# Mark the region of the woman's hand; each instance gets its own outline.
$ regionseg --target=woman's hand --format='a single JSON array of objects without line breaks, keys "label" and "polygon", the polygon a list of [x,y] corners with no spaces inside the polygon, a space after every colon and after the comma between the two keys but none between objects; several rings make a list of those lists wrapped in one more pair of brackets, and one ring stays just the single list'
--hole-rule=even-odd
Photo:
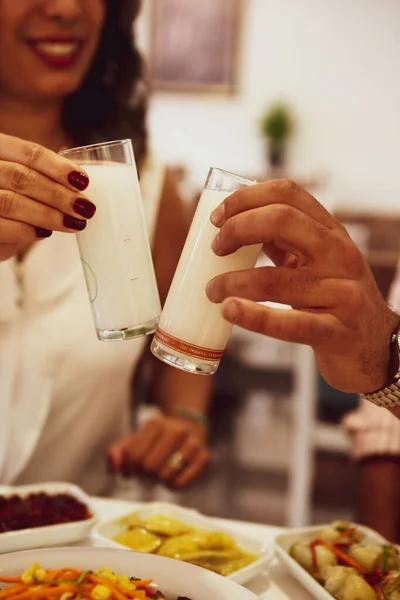
[{"label": "woman's hand", "polygon": [[120,472],[126,476],[141,472],[152,475],[174,488],[186,488],[200,476],[210,463],[210,452],[207,445],[207,431],[203,425],[187,418],[167,416],[159,416],[150,420],[136,432],[129,434],[110,446],[107,452],[110,468],[115,472]]},{"label": "woman's hand", "polygon": [[92,217],[96,210],[96,206],[80,193],[89,185],[89,179],[79,166],[51,151],[34,143],[0,133],[0,260],[4,260],[18,253],[21,249],[42,238],[49,237],[53,230],[67,232],[76,232],[86,228],[86,220]]}]

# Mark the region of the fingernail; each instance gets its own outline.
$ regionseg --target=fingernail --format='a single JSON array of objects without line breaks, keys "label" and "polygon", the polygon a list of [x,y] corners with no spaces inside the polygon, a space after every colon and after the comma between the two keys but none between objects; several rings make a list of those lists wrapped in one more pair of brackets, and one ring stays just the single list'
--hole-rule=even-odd
[{"label": "fingernail", "polygon": [[76,171],[73,171],[68,174],[68,180],[71,185],[77,189],[81,191],[85,190],[88,187],[89,183],[89,179],[87,175],[85,173]]},{"label": "fingernail", "polygon": [[235,300],[231,300],[225,304],[222,311],[224,318],[233,323],[237,322],[239,320],[241,313],[241,307],[239,303]]},{"label": "fingernail", "polygon": [[77,198],[73,204],[73,207],[76,213],[88,219],[92,218],[96,211],[96,207],[91,201],[81,198]]},{"label": "fingernail", "polygon": [[50,230],[43,228],[39,227],[35,227],[36,236],[39,238],[47,238],[51,236],[53,232]]},{"label": "fingernail", "polygon": [[224,204],[220,204],[213,212],[211,215],[211,220],[212,224],[218,227],[224,222],[225,218],[225,206]]},{"label": "fingernail", "polygon": [[79,231],[84,230],[87,224],[87,221],[85,220],[78,219],[68,215],[64,215],[63,222],[63,223],[66,228],[73,229]]},{"label": "fingernail", "polygon": [[215,254],[218,254],[219,252],[220,240],[220,236],[221,235],[217,234],[212,243],[211,247]]}]

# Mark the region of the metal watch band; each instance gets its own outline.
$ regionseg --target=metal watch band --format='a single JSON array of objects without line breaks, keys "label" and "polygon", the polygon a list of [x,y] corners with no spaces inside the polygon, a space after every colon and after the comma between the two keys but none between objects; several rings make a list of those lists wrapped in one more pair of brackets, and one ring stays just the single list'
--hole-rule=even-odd
[{"label": "metal watch band", "polygon": [[400,406],[400,382],[395,382],[373,393],[369,394],[361,394],[361,397],[373,403],[378,406],[386,408],[392,408]]},{"label": "metal watch band", "polygon": [[[361,394],[362,397],[378,406],[386,408],[400,407],[400,367],[399,367],[391,382],[381,388],[380,389],[368,394]],[[391,337],[391,346],[397,354],[398,358],[400,358],[400,325],[398,325],[393,333]],[[398,366],[400,361],[397,362]]]}]

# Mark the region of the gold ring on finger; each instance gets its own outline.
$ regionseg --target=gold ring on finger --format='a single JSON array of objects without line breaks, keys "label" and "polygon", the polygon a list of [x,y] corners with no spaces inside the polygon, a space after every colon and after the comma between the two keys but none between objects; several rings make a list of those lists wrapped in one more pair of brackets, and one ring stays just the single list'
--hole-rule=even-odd
[{"label": "gold ring on finger", "polygon": [[182,453],[180,452],[175,452],[171,457],[168,466],[175,471],[179,471],[183,469],[186,463],[185,459]]}]

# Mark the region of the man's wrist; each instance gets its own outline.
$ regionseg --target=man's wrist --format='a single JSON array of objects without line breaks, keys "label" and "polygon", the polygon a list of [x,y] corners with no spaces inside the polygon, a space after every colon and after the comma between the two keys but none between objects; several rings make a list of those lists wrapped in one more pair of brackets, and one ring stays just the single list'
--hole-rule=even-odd
[{"label": "man's wrist", "polygon": [[356,392],[363,396],[375,394],[396,381],[396,375],[399,370],[399,346],[395,337],[398,333],[400,329],[400,315],[396,313],[388,308],[387,320],[385,324],[382,328],[381,334],[375,340],[379,345],[377,348],[374,343],[374,338],[371,339],[370,347],[364,350],[365,358],[364,362],[369,365],[368,371],[364,369],[365,380],[362,384],[358,384]]},{"label": "man's wrist", "polygon": [[390,355],[388,361],[388,366],[386,370],[386,374],[385,381],[381,387],[369,393],[361,394],[364,398],[381,407],[390,408],[400,406],[400,376],[399,365],[400,343],[400,326],[397,324],[396,328],[392,332],[388,352]]}]

